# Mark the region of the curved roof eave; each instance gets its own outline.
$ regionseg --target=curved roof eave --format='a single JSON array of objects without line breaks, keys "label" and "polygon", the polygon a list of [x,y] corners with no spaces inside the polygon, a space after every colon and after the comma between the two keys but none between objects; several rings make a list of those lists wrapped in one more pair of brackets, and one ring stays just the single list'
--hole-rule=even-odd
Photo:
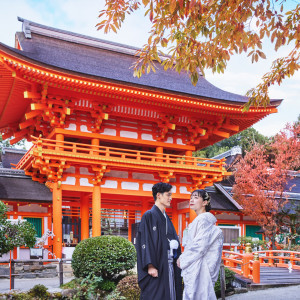
[{"label": "curved roof eave", "polygon": [[[123,80],[101,76],[94,74],[89,74],[84,72],[80,72],[77,70],[73,70],[69,68],[64,68],[58,64],[53,64],[42,61],[36,58],[35,54],[16,49],[8,46],[0,42],[0,49],[7,53],[20,59],[41,67],[63,73],[72,75],[111,83],[120,84],[125,84],[132,87],[151,90],[164,93],[171,93],[175,95],[189,97],[226,104],[237,105],[244,105],[247,101],[246,97],[235,94],[230,93],[219,89],[211,84],[205,79],[201,76],[200,79],[207,87],[211,87],[219,92],[218,97],[213,98],[211,94],[204,93],[204,95],[191,93],[192,92],[169,89],[167,86],[163,88],[154,84],[155,85],[150,85],[146,82],[140,78],[135,80],[135,82],[128,80]],[[282,101],[282,99],[271,99],[271,106],[278,106]],[[221,98],[222,94],[224,95],[225,92],[227,99]],[[237,101],[236,97],[240,98],[244,101]],[[189,78],[188,77],[189,84],[192,85]],[[230,96],[234,97],[232,100]],[[148,75],[143,75],[142,77]],[[143,81],[139,82],[136,81]]]}]

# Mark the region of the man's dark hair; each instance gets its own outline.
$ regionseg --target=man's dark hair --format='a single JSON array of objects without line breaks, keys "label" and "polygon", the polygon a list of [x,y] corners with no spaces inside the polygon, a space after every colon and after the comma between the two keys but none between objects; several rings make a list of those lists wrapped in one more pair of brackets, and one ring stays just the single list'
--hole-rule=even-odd
[{"label": "man's dark hair", "polygon": [[154,184],[152,188],[152,192],[153,196],[155,202],[156,201],[157,193],[161,193],[162,194],[166,192],[168,192],[172,189],[172,185],[168,183],[161,182]]}]

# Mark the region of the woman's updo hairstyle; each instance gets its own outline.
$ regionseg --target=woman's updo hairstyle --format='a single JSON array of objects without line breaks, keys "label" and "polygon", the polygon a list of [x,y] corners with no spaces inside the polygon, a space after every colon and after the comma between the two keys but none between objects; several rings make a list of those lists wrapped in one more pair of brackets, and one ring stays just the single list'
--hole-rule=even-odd
[{"label": "woman's updo hairstyle", "polygon": [[206,212],[209,212],[211,210],[211,206],[210,202],[211,198],[209,194],[205,190],[201,189],[196,189],[198,190],[194,190],[192,193],[192,194],[195,193],[199,194],[197,195],[202,197],[203,201],[207,201],[208,202],[206,206],[205,207]]}]

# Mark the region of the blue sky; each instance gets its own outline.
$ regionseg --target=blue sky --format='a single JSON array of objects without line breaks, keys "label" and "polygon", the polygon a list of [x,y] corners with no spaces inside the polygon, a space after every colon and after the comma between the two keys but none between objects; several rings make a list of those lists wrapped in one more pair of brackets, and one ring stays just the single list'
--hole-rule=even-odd
[{"label": "blue sky", "polygon": [[[148,20],[142,12],[133,14],[126,20],[122,29],[117,34],[113,33],[106,35],[102,32],[97,31],[95,26],[99,20],[98,17],[99,12],[104,6],[105,0],[66,0],[62,1],[56,0],[0,0],[1,5],[0,16],[0,42],[14,47],[14,35],[16,31],[21,31],[21,23],[17,21],[17,16],[45,25],[121,43],[139,47],[146,43],[147,39],[147,33],[150,28],[150,24]],[[269,69],[273,60],[278,56],[282,56],[288,54],[288,49],[283,49],[277,52],[269,50],[273,48],[269,43],[265,43],[264,50],[268,58],[253,65],[250,59],[243,55],[237,55],[232,58],[224,74],[216,74],[206,71],[206,78],[213,84],[222,89],[227,91],[244,95],[248,90],[258,84],[261,78]],[[282,129],[286,123],[296,121],[300,112],[300,72],[297,72],[295,76],[291,79],[286,79],[281,86],[275,86],[270,88],[270,98],[285,99],[278,109],[278,113],[269,116],[253,126],[261,133],[268,136],[274,135]],[[296,1],[290,0],[288,5],[291,7],[295,6]]]}]

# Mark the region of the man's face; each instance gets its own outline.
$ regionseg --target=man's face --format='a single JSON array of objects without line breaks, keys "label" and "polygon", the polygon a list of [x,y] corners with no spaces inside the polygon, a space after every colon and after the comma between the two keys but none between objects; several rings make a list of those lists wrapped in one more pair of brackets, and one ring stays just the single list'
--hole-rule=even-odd
[{"label": "man's face", "polygon": [[159,203],[165,207],[170,207],[171,202],[172,198],[172,193],[170,190],[169,192],[159,193],[157,193],[157,200]]}]

